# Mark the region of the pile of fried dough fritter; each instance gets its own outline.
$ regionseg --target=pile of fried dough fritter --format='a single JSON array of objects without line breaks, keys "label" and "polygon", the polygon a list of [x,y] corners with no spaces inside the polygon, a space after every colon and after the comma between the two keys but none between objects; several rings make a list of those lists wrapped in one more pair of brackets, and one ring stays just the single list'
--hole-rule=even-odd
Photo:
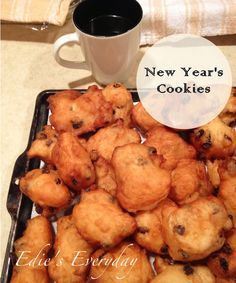
[{"label": "pile of fried dough fritter", "polygon": [[[122,84],[113,83],[100,90],[97,86],[92,86],[83,94],[73,90],[62,91],[50,96],[48,101],[51,114],[49,118],[50,123],[38,134],[27,154],[29,158],[38,158],[45,162],[43,168],[30,171],[20,179],[20,190],[35,203],[41,214],[29,220],[24,235],[15,242],[15,252],[17,261],[14,267],[11,283],[45,283],[49,282],[64,283],[113,283],[117,282],[134,283],[216,283],[236,282],[236,132],[234,128],[236,120],[236,96],[233,92],[223,112],[208,124],[190,131],[179,131],[165,127],[151,117],[139,102],[134,106],[131,94]],[[52,222],[56,222],[56,233],[52,227]]]}]

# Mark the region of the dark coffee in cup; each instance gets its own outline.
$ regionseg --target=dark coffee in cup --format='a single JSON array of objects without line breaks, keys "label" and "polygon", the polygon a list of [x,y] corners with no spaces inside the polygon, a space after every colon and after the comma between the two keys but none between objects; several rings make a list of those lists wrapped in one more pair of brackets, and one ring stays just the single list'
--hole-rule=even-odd
[{"label": "dark coffee in cup", "polygon": [[98,16],[90,20],[87,25],[86,28],[87,33],[88,33],[95,36],[113,36],[121,34],[126,32],[132,28],[132,23],[130,19],[122,16],[114,15],[101,15],[103,16]]},{"label": "dark coffee in cup", "polygon": [[117,1],[107,0],[86,0],[79,5],[75,10],[73,18],[74,23],[77,28],[86,33],[95,36],[114,36],[125,33],[135,27],[140,21],[142,17],[142,10],[138,2],[131,0],[121,0]]}]

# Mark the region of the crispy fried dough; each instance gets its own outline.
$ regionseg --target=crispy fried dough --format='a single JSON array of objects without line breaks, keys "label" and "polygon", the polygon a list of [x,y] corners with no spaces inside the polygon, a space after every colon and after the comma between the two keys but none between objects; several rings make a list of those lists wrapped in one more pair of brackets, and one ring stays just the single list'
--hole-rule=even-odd
[{"label": "crispy fried dough", "polygon": [[192,143],[200,155],[204,158],[210,159],[221,158],[223,159],[233,155],[236,149],[236,131],[232,128],[231,128],[221,121],[219,117],[218,117],[213,120],[207,124],[194,130],[191,136]]},{"label": "crispy fried dough", "polygon": [[88,153],[80,143],[77,138],[73,133],[64,133],[58,136],[58,140],[55,146],[52,153],[52,157],[53,161],[57,168],[59,175],[66,185],[67,185],[75,191],[79,191],[88,187],[95,182],[95,174],[94,167],[92,163]]},{"label": "crispy fried dough", "polygon": [[14,267],[12,277],[10,283],[49,283],[49,277],[47,272],[47,268],[45,266],[37,267],[38,268],[30,267],[26,266],[28,267],[20,266],[22,267]]},{"label": "crispy fried dough", "polygon": [[163,216],[163,232],[164,240],[168,246],[170,255],[174,260],[189,261],[202,259],[206,257],[223,246],[225,240],[223,230],[231,229],[232,225],[225,208],[220,200],[212,196],[204,198],[201,198],[191,203],[178,208],[171,207],[165,210],[165,214]]},{"label": "crispy fried dough", "polygon": [[71,199],[71,195],[67,187],[63,183],[58,174],[55,170],[34,169],[28,172],[20,181],[20,190],[26,195],[34,202],[44,208],[44,207],[63,208],[69,205]]},{"label": "crispy fried dough", "polygon": [[215,278],[207,266],[186,264],[187,265],[179,264],[171,264],[165,263],[165,261],[159,257],[157,257],[154,264],[158,274],[157,275],[151,282],[152,283],[215,283]]},{"label": "crispy fried dough", "polygon": [[236,282],[236,278],[228,279],[216,277],[216,281],[214,282],[219,283],[235,283]]},{"label": "crispy fried dough", "polygon": [[96,176],[96,187],[104,190],[113,196],[116,196],[117,185],[115,177],[115,173],[113,168],[109,161],[101,157],[99,157],[94,163],[95,170]]},{"label": "crispy fried dough", "polygon": [[[93,256],[94,262],[91,267],[89,279],[88,283],[116,283],[120,282],[125,283],[149,283],[153,276],[153,272],[151,266],[144,250],[137,245],[129,242],[122,242],[119,246],[107,252],[105,250],[101,249],[95,252]],[[98,264],[100,260],[102,264]],[[96,260],[97,264],[94,264]]]},{"label": "crispy fried dough", "polygon": [[66,216],[60,218],[57,222],[57,232],[55,244],[54,249],[55,256],[50,263],[48,269],[49,275],[52,280],[57,283],[85,283],[87,274],[89,267],[86,263],[86,261],[90,256],[93,250],[93,249],[82,237],[77,230],[70,216]]},{"label": "crispy fried dough", "polygon": [[15,249],[15,253],[17,257],[17,265],[14,266],[13,273],[11,280],[11,283],[48,283],[49,279],[46,266],[45,268],[45,260],[47,260],[48,251],[49,251],[52,245],[52,231],[50,223],[45,217],[41,216],[36,217],[31,219],[27,221],[27,227],[22,237],[15,241],[14,245]]},{"label": "crispy fried dough", "polygon": [[[22,237],[15,241],[14,245],[17,258],[19,258],[21,254],[21,251],[29,251],[29,253],[27,253],[27,259],[22,258],[20,262],[22,264],[27,263],[30,259],[34,259],[43,248],[44,253],[41,258],[46,259],[47,253],[51,247],[52,241],[52,231],[50,223],[45,217],[41,216],[38,216],[28,220],[26,229],[24,232]],[[38,237],[35,236],[38,235]]]},{"label": "crispy fried dough", "polygon": [[144,144],[148,146],[151,146],[156,148],[158,154],[163,155],[166,161],[162,164],[166,169],[173,170],[181,159],[194,159],[196,156],[196,152],[194,148],[190,145],[185,142],[177,133],[171,130],[161,126],[160,127],[156,127],[147,132],[147,138]]},{"label": "crispy fried dough", "polygon": [[220,184],[220,178],[218,170],[219,166],[219,165],[221,162],[220,160],[216,160],[212,161],[208,160],[206,162],[207,170],[210,181],[212,184],[214,188],[218,190],[218,188]]},{"label": "crispy fried dough", "polygon": [[226,237],[226,241],[222,249],[214,253],[209,257],[208,262],[208,266],[215,276],[222,278],[236,278],[236,229],[233,229],[227,233]]},{"label": "crispy fried dough", "polygon": [[163,216],[161,216],[165,213],[165,209],[169,206],[173,206],[176,207],[175,203],[168,199],[165,199],[159,203],[157,207],[151,211],[146,211],[138,213],[135,218],[138,226],[137,231],[135,235],[135,239],[138,244],[146,249],[151,252],[162,254],[166,255],[168,252],[168,248],[165,243],[163,238],[162,231],[162,220]]},{"label": "crispy fried dough", "polygon": [[150,210],[156,207],[158,203],[167,197],[170,187],[170,172],[161,168],[162,158],[156,154],[155,148],[151,148],[142,144],[136,144],[132,143],[127,145],[115,148],[112,159],[112,164],[115,171],[117,183],[117,198],[123,208],[124,208],[130,212],[135,212],[145,210]]},{"label": "crispy fried dough", "polygon": [[87,149],[91,154],[94,152],[106,159],[111,160],[113,152],[116,147],[131,143],[140,143],[141,140],[139,134],[134,129],[130,129],[124,126],[124,125],[123,121],[119,120],[114,124],[105,128],[100,129],[95,135],[91,136],[87,143]]},{"label": "crispy fried dough", "polygon": [[234,88],[232,88],[232,92],[230,97],[225,107],[221,113],[220,112],[219,118],[226,124],[230,126],[235,126],[236,124],[236,92]]},{"label": "crispy fried dough", "polygon": [[45,125],[43,130],[38,133],[37,132],[36,138],[33,142],[28,152],[27,153],[28,158],[32,158],[36,157],[40,159],[49,164],[52,164],[52,158],[51,156],[53,147],[54,147],[57,140],[58,135],[56,131],[51,126],[47,125]]},{"label": "crispy fried dough", "polygon": [[157,126],[163,126],[156,120],[146,111],[141,102],[140,102],[136,104],[132,110],[131,117],[134,124],[136,126],[140,129],[142,133],[145,133],[153,128]]},{"label": "crispy fried dough", "polygon": [[84,134],[95,130],[108,124],[112,122],[113,118],[112,111],[112,107],[111,103],[105,100],[101,90],[96,86],[91,86],[86,93],[82,95],[78,92],[72,90],[59,92],[55,95],[51,95],[48,99],[50,109],[52,114],[49,118],[51,123],[55,128],[59,132],[72,132],[78,135]]},{"label": "crispy fried dough", "polygon": [[119,119],[121,119],[124,121],[124,125],[129,127],[131,124],[131,111],[133,108],[133,102],[132,97],[129,91],[122,84],[118,83],[114,83],[106,86],[102,91],[104,97],[105,97],[106,101],[110,102],[112,104],[113,112],[113,117],[115,121]]},{"label": "crispy fried dough", "polygon": [[236,156],[231,158],[230,158],[220,163],[219,169],[218,169],[220,177],[221,183],[220,181],[219,199],[220,197],[223,201],[229,214],[233,219],[234,226],[236,229]]},{"label": "crispy fried dough", "polygon": [[133,234],[136,228],[136,223],[133,217],[132,217],[127,213],[123,212],[114,198],[108,193],[100,189],[88,192],[82,192],[81,197],[80,203],[75,206],[73,210],[73,219],[77,228],[79,232],[86,240],[92,244],[100,246],[107,248],[114,246],[118,244],[125,238]]},{"label": "crispy fried dough", "polygon": [[181,205],[189,203],[195,200],[199,197],[203,197],[207,196],[211,194],[212,188],[210,181],[209,181],[205,166],[203,162],[191,159],[182,159],[177,163],[177,167],[172,171],[171,176],[171,188],[169,196],[171,199]]}]

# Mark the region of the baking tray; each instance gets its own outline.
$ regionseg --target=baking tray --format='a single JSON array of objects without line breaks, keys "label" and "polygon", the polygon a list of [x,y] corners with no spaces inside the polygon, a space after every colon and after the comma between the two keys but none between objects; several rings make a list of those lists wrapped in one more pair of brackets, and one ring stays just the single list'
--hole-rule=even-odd
[{"label": "baking tray", "polygon": [[[26,154],[36,136],[37,132],[42,130],[43,126],[47,124],[49,112],[47,99],[50,95],[54,95],[58,90],[45,90],[40,93],[37,97],[35,107],[28,143],[26,150],[18,157],[15,163],[10,183],[6,206],[9,213],[12,221],[7,245],[3,266],[1,279],[1,283],[9,283],[11,278],[14,260],[14,249],[13,245],[15,240],[22,236],[22,234],[26,227],[26,222],[31,216],[33,206],[33,202],[27,197],[20,192],[19,187],[19,178],[29,171],[36,168],[40,168],[40,160],[35,158],[35,159],[28,160]],[[132,89],[128,89],[132,93],[133,102],[138,102],[139,98],[136,90]],[[79,92],[84,94],[85,90],[83,89],[78,89]]]}]

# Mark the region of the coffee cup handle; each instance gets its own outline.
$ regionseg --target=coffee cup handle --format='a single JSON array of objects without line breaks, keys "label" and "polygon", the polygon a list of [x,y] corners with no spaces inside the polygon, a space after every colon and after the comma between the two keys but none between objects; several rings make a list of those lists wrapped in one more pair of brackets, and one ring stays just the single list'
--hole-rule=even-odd
[{"label": "coffee cup handle", "polygon": [[79,37],[77,33],[69,33],[71,34],[64,35],[57,39],[54,44],[53,49],[53,51],[54,57],[58,64],[68,68],[79,69],[83,69],[88,70],[88,67],[85,61],[77,62],[72,61],[64,59],[60,57],[60,51],[63,46],[69,43],[74,43],[79,44]]}]

